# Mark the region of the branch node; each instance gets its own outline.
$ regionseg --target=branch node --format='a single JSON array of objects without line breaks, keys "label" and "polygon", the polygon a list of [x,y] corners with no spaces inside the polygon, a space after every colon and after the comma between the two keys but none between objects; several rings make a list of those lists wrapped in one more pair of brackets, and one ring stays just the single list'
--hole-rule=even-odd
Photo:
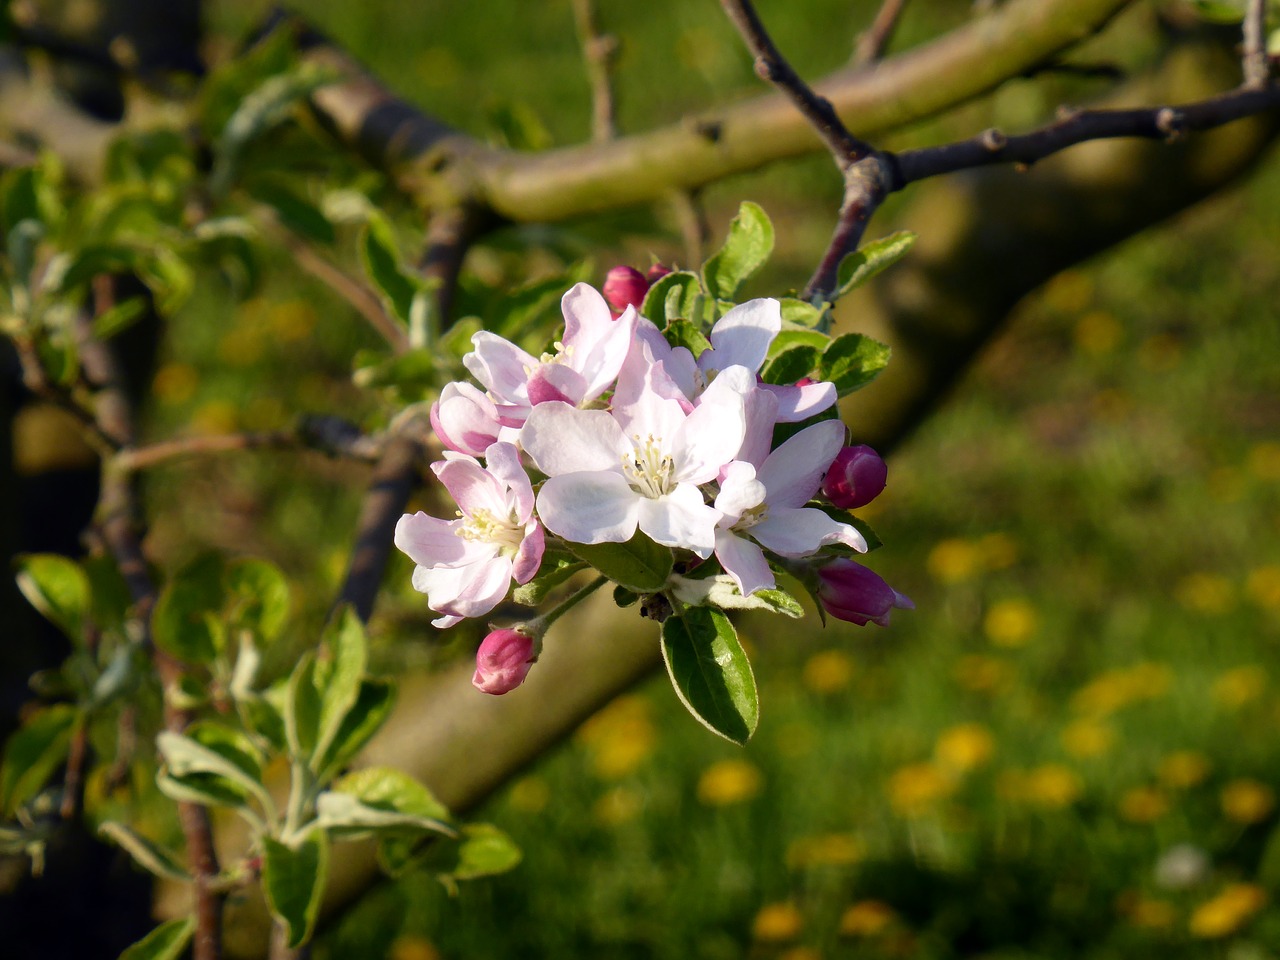
[{"label": "branch node", "polygon": [[1186,133],[1186,117],[1181,111],[1168,107],[1164,107],[1157,111],[1154,122],[1157,130],[1164,135],[1166,142],[1174,142]]},{"label": "branch node", "polygon": [[984,149],[992,153],[997,153],[1004,149],[1008,143],[1008,138],[1003,132],[996,128],[989,128],[981,134],[980,141]]}]

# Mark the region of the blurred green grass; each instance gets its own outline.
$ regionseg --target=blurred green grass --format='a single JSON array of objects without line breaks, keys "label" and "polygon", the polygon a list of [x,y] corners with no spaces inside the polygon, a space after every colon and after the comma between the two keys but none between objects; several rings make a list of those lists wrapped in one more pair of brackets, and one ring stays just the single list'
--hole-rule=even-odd
[{"label": "blurred green grass", "polygon": [[[1219,957],[1242,960],[1280,955],[1280,851],[1272,841],[1280,779],[1280,657],[1280,366],[1275,304],[1280,301],[1280,169],[1272,162],[1251,184],[1052,282],[1029,301],[948,402],[891,461],[890,488],[869,517],[889,545],[872,562],[918,605],[886,631],[745,619],[764,699],[760,733],[745,751],[720,743],[688,719],[661,678],[615,704],[481,812],[517,837],[526,861],[511,875],[466,886],[452,899],[425,877],[381,886],[323,937],[317,957],[780,957]],[[558,143],[586,136],[587,102],[567,0],[537,6],[488,4],[485,20],[464,4],[310,4],[309,11],[400,90],[463,128],[483,135],[492,103],[526,101]],[[285,278],[243,306],[206,298],[168,343],[152,406],[154,431],[277,427],[296,408],[363,414],[371,409],[347,383],[350,354],[373,339],[317,288]],[[364,472],[258,456],[176,467],[155,476],[155,549],[169,557],[211,546],[270,555],[303,581],[307,608],[320,612],[341,572]],[[712,3],[661,16],[642,6],[601,7],[602,22],[628,39],[619,81],[624,129],[635,129],[757,86]],[[837,184],[818,159],[735,181],[709,192],[717,230],[744,196],[761,201],[785,228],[772,283],[798,284],[827,232]],[[853,35],[872,7],[824,0],[787,19],[772,8],[784,49],[815,50],[812,73],[837,65],[844,45],[818,42],[839,22]],[[388,664],[448,655],[421,642],[427,617],[408,589],[404,565],[392,571],[380,654]],[[566,225],[582,246],[623,226],[647,231],[641,241],[596,254],[599,274],[619,256],[677,255],[669,216]],[[480,251],[473,267],[515,270],[498,244]],[[251,5],[213,5],[216,23],[248,23]]]}]

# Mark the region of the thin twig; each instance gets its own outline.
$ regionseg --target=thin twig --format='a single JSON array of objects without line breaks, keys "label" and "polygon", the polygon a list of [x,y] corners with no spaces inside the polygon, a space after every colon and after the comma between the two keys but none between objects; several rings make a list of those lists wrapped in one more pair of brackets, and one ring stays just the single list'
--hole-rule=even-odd
[{"label": "thin twig", "polygon": [[1243,48],[1242,52],[1243,84],[1246,88],[1257,89],[1266,88],[1270,79],[1270,65],[1267,50],[1266,27],[1266,0],[1249,0],[1243,22]]},{"label": "thin twig", "polygon": [[23,384],[32,394],[66,412],[77,422],[87,443],[101,457],[111,456],[122,447],[121,440],[104,430],[96,415],[91,401],[78,395],[76,391],[50,379],[34,342],[26,337],[13,339],[22,372]]},{"label": "thin twig", "polygon": [[837,115],[830,101],[816,94],[798,75],[778,50],[760,20],[750,0],[721,0],[721,5],[755,57],[756,74],[772,83],[788,96],[818,133],[842,170],[872,151],[871,147],[851,134]]},{"label": "thin twig", "polygon": [[907,0],[884,0],[869,28],[857,37],[851,65],[862,67],[870,65],[881,59],[894,33]]},{"label": "thin twig", "polygon": [[684,246],[686,264],[698,264],[702,262],[704,253],[710,237],[710,225],[703,205],[697,191],[674,191],[672,195],[672,207],[678,223]]},{"label": "thin twig", "polygon": [[594,142],[605,142],[617,137],[615,102],[611,81],[612,69],[619,45],[616,36],[599,32],[592,0],[574,0],[573,6],[576,29],[582,46],[586,71],[592,94],[592,130]]}]

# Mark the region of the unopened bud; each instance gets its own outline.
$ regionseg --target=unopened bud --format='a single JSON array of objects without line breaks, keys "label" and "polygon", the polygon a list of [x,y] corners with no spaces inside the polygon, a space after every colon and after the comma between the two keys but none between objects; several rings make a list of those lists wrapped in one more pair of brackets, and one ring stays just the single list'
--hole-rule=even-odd
[{"label": "unopened bud", "polygon": [[612,268],[608,271],[602,291],[605,298],[614,314],[619,315],[629,306],[640,309],[650,284],[643,274],[629,266],[620,265]]},{"label": "unopened bud", "polygon": [[818,598],[827,613],[839,619],[861,625],[872,622],[888,627],[891,610],[895,608],[914,609],[914,603],[891,587],[875,572],[851,559],[837,559],[818,569]]},{"label": "unopened bud", "polygon": [[488,694],[501,695],[511,691],[523,683],[532,665],[537,658],[537,640],[533,637],[516,629],[502,628],[491,631],[481,643],[476,655],[476,669],[472,682],[476,688]]},{"label": "unopened bud", "polygon": [[874,449],[864,444],[841,449],[832,463],[823,482],[823,492],[834,505],[843,509],[854,509],[867,505],[884,490],[887,478],[887,465]]}]

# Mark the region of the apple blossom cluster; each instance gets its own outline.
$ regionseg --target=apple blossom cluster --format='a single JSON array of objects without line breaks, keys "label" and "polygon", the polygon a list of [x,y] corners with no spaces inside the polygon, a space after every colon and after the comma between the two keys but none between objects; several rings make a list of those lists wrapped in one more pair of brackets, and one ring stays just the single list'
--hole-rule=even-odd
[{"label": "apple blossom cluster", "polygon": [[[441,628],[491,613],[514,588],[536,578],[549,548],[628,543],[638,536],[670,550],[676,565],[662,592],[676,603],[739,606],[758,592],[776,590],[775,567],[805,579],[828,614],[851,622],[887,624],[891,609],[911,603],[849,555],[867,550],[867,542],[845,511],[868,504],[886,485],[885,463],[867,446],[846,446],[846,427],[830,413],[838,397],[833,383],[808,381],[779,385],[762,382],[760,371],[783,324],[778,300],[758,299],[730,307],[711,327],[700,355],[672,342],[637,309],[651,280],[626,267],[613,270],[602,294],[581,282],[563,295],[564,336],[539,357],[488,331],[477,332],[463,363],[476,382],[450,382],[431,409],[431,423],[447,452],[431,468],[458,506],[453,520],[420,512],[400,518],[394,543],[414,561],[413,586],[425,594]],[[477,657],[476,687],[502,694],[520,684],[538,653],[546,623],[534,621],[513,629],[493,630]]]}]

